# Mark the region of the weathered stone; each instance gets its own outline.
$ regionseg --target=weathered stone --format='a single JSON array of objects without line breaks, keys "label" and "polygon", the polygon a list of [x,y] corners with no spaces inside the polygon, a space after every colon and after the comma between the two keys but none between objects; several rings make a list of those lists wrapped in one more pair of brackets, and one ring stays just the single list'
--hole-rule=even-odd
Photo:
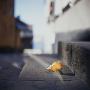
[{"label": "weathered stone", "polygon": [[62,46],[61,44],[62,48],[62,55],[64,63],[70,66],[70,67],[75,73],[76,77],[79,77],[81,80],[87,82],[90,86],[90,68],[89,70],[90,66],[90,50],[80,46],[75,43],[72,43],[62,42]]}]

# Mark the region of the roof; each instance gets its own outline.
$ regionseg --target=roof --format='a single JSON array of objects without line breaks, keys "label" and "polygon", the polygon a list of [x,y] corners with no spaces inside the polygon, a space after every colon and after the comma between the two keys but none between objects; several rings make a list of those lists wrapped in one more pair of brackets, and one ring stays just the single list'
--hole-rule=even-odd
[{"label": "roof", "polygon": [[20,33],[21,38],[22,37],[33,37],[32,26],[33,25],[29,25],[17,18],[15,18],[16,24],[17,31],[18,30],[22,31]]},{"label": "roof", "polygon": [[17,18],[15,18],[16,24],[16,28],[18,28],[20,30],[24,31],[24,32],[28,31],[32,31],[32,25],[29,25]]}]

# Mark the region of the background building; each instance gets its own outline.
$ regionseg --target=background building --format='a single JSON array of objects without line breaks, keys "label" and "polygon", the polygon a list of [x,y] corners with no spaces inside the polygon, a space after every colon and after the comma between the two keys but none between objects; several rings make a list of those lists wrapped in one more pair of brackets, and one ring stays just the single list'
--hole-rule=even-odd
[{"label": "background building", "polygon": [[21,50],[26,49],[32,49],[33,47],[33,36],[32,25],[29,25],[25,23],[18,18],[14,19],[16,20],[16,31],[19,31],[20,45],[20,49],[23,49]]},{"label": "background building", "polygon": [[22,50],[20,49],[28,48],[32,48],[32,40],[33,38],[32,25],[28,25],[25,23],[16,18],[14,18],[14,0],[0,0],[0,52],[14,52]]},{"label": "background building", "polygon": [[0,47],[1,51],[5,49],[5,50],[9,48],[16,48],[17,44],[16,46],[15,37],[15,24],[13,16],[14,18],[14,0],[0,0]]}]

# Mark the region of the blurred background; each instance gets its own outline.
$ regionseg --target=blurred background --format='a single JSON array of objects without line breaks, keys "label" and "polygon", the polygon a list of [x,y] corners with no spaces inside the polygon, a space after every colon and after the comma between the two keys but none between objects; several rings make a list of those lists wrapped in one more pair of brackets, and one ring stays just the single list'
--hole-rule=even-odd
[{"label": "blurred background", "polygon": [[[0,0],[0,90],[32,90],[50,90],[48,89],[55,90],[89,90],[90,88],[90,35],[90,0]],[[47,71],[46,68],[51,64],[57,59],[62,61],[65,65],[65,67],[63,70],[65,73],[65,75],[61,75],[60,73],[55,74],[55,75]],[[64,84],[61,83],[63,82]]]}]

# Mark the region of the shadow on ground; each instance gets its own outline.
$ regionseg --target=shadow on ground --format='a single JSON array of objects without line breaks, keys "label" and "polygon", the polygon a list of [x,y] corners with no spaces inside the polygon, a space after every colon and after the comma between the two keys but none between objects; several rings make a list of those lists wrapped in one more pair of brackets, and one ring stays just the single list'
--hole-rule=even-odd
[{"label": "shadow on ground", "polygon": [[18,80],[18,77],[24,65],[24,59],[23,55],[19,54],[0,54],[0,90],[11,90],[11,89],[16,81]]}]

